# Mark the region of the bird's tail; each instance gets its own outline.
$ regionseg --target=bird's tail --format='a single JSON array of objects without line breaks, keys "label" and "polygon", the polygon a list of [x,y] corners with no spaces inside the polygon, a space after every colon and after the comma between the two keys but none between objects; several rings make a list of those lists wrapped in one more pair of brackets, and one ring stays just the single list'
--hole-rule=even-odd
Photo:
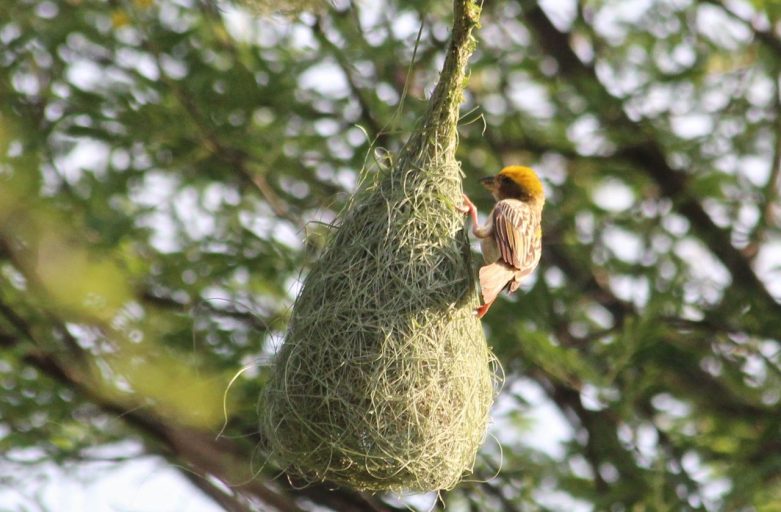
[{"label": "bird's tail", "polygon": [[483,297],[485,303],[492,303],[509,282],[513,280],[515,276],[516,270],[512,267],[502,261],[497,262],[481,267],[479,271],[479,279]]}]

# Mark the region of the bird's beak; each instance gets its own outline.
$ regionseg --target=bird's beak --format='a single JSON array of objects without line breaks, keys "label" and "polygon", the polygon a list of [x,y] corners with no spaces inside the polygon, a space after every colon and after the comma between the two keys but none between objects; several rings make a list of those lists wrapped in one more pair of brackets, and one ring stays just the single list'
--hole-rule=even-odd
[{"label": "bird's beak", "polygon": [[487,177],[484,177],[479,180],[482,185],[487,189],[490,191],[494,191],[496,187],[496,182],[495,177],[491,176]]}]

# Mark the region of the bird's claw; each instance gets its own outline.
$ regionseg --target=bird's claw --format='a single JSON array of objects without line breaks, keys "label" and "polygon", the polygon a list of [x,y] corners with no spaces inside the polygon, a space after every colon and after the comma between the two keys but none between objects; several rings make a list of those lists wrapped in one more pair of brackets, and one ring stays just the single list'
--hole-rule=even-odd
[{"label": "bird's claw", "polygon": [[473,221],[475,226],[477,226],[478,222],[477,212],[476,207],[466,194],[462,194],[464,204],[456,207],[456,209],[466,215],[468,214],[471,215]]},{"label": "bird's claw", "polygon": [[474,204],[469,198],[466,194],[462,194],[464,205],[455,207],[460,211],[465,214],[469,213],[474,210],[477,210]]}]

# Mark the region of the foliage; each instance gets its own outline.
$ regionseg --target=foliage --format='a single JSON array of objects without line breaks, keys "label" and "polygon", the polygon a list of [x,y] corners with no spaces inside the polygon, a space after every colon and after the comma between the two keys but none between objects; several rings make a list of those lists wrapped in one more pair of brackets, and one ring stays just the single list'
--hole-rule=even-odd
[{"label": "foliage", "polygon": [[[449,33],[451,7],[448,2],[335,2],[326,10],[285,18],[258,18],[234,6],[193,0],[3,0],[0,4],[0,371],[0,481],[9,481],[19,452],[64,464],[89,458],[92,448],[131,438],[185,470],[194,483],[227,510],[271,509],[396,510],[396,499],[316,486],[299,488],[266,465],[249,484],[232,489],[219,483],[243,481],[257,469],[258,411],[255,406],[267,373],[263,367],[285,328],[300,276],[320,256],[329,223],[350,197],[367,160],[398,149],[421,115],[438,73]],[[781,127],[779,10],[774,2],[728,2],[716,0],[588,1],[541,7],[528,0],[485,3],[459,134],[466,189],[484,212],[491,204],[475,180],[513,162],[537,167],[548,187],[541,268],[520,294],[495,304],[484,323],[489,342],[508,374],[476,472],[483,481],[466,482],[441,497],[450,510],[562,510],[773,509],[779,498],[781,367],[779,294]],[[220,438],[224,392],[231,377],[246,366],[227,394],[228,421]]]}]

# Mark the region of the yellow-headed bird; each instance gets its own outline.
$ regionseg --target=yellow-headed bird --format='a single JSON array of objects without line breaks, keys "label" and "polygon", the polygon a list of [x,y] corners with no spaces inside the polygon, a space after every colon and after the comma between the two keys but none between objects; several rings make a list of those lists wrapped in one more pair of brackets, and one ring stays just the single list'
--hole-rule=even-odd
[{"label": "yellow-headed bird", "polygon": [[466,212],[471,214],[474,224],[471,230],[475,236],[481,239],[481,246],[484,259],[487,264],[479,270],[479,279],[483,297],[485,303],[477,309],[477,316],[482,318],[501,291],[507,287],[511,293],[516,291],[524,277],[530,274],[536,267],[540,259],[541,251],[541,218],[545,197],[542,184],[535,172],[531,168],[520,166],[504,167],[496,176],[481,179],[481,183],[489,190],[497,201],[485,225],[479,226],[476,208],[465,194]]}]

